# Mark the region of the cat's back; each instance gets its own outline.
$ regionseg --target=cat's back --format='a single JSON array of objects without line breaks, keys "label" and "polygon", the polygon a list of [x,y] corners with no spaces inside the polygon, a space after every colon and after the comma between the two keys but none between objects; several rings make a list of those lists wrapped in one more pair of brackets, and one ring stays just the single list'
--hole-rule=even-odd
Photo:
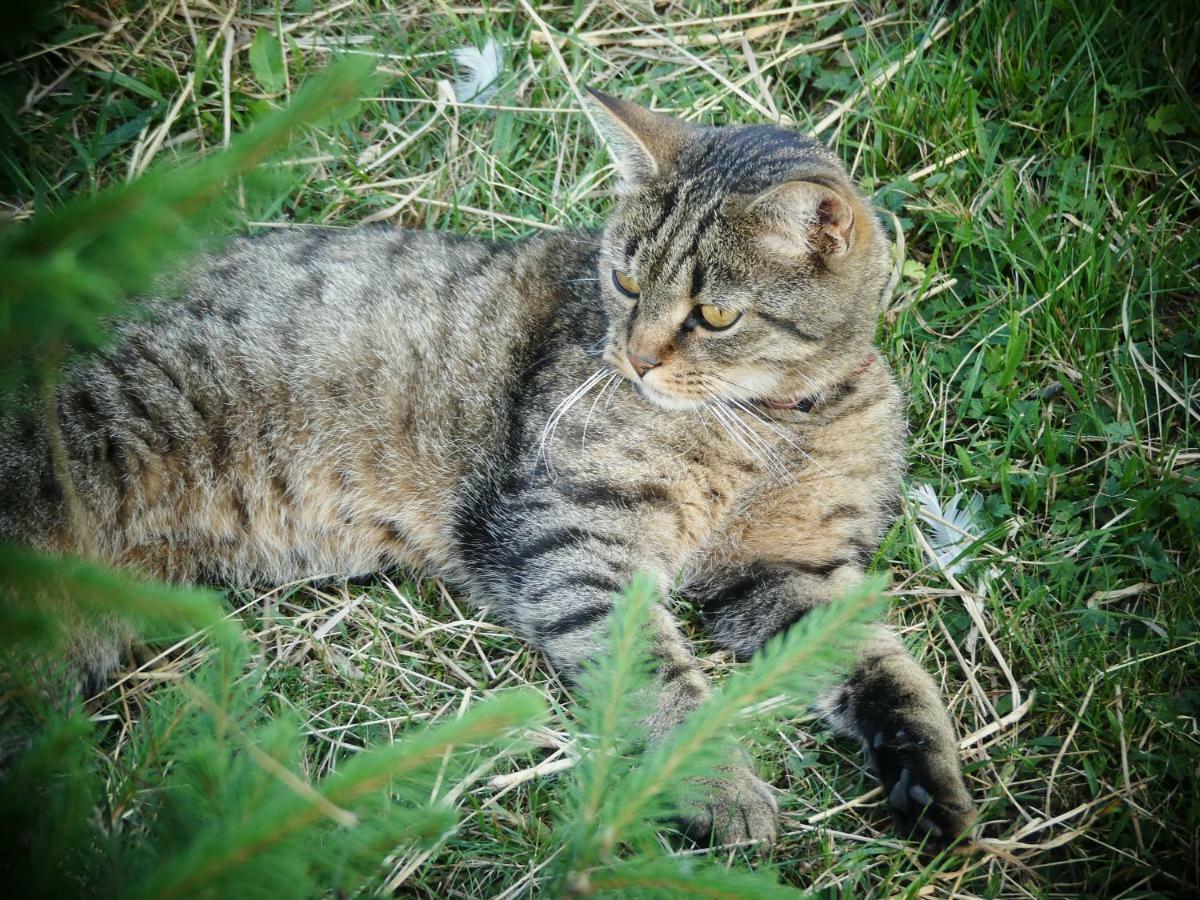
[{"label": "cat's back", "polygon": [[[279,579],[303,573],[360,571],[380,566],[380,543],[436,557],[445,523],[437,506],[504,428],[505,405],[515,374],[561,299],[547,289],[539,242],[499,244],[432,233],[378,229],[274,230],[230,242],[222,251],[202,257],[162,286],[163,299],[148,301],[146,314],[119,324],[109,350],[64,372],[59,389],[60,421],[74,484],[101,542],[104,557],[153,569],[166,558],[172,567],[154,574],[175,578]],[[43,425],[0,429],[0,484],[16,497],[1,529],[10,537],[75,550],[65,531],[65,506]],[[203,568],[209,560],[221,560],[217,572]]]},{"label": "cat's back", "polygon": [[[177,295],[158,304],[151,326],[158,334],[201,331],[231,347],[243,342],[256,351],[273,350],[294,361],[299,353],[326,356],[333,346],[346,353],[356,345],[368,350],[374,343],[428,342],[452,331],[452,325],[475,322],[483,295],[508,277],[521,258],[519,246],[456,237],[443,233],[381,228],[326,228],[273,230],[229,242],[220,252],[203,257],[164,285],[164,293]],[[124,329],[127,334],[141,330],[135,322]]]}]

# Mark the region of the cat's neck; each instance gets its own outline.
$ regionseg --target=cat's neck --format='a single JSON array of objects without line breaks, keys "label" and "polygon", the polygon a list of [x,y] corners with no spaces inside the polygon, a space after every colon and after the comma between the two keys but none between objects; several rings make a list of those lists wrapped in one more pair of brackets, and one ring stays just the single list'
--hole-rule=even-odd
[{"label": "cat's neck", "polygon": [[805,393],[797,397],[787,398],[761,398],[760,404],[775,410],[792,410],[807,413],[837,397],[842,396],[856,388],[858,380],[868,372],[878,361],[878,356],[874,351],[870,351],[849,371],[830,379],[830,387]]}]

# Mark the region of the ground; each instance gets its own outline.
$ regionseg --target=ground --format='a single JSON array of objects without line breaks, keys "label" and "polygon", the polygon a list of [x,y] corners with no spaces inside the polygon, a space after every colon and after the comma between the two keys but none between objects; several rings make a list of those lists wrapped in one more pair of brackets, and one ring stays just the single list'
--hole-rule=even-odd
[{"label": "ground", "polygon": [[[878,204],[896,244],[894,289],[881,317],[879,341],[911,395],[911,483],[928,484],[944,504],[957,492],[981,497],[969,565],[955,574],[937,562],[912,500],[875,561],[892,578],[892,618],[942,684],[961,732],[970,788],[983,803],[984,838],[976,852],[930,863],[890,834],[885,806],[856,748],[831,739],[808,719],[791,722],[754,750],[762,775],[782,789],[783,838],[765,859],[737,850],[708,851],[732,866],[775,866],[786,883],[845,896],[1153,896],[1194,892],[1200,860],[1198,609],[1200,578],[1200,355],[1197,262],[1197,25],[1187,3],[1127,11],[1110,4],[803,3],[395,3],[384,0],[112,3],[67,3],[65,18],[10,72],[2,199],[16,220],[159,163],[212,151],[340,52],[372,55],[388,80],[346,126],[312,130],[286,165],[300,180],[282,204],[246,211],[247,228],[374,221],[510,239],[540,228],[597,224],[610,201],[615,176],[580,106],[585,84],[704,123],[785,122],[830,142]],[[348,585],[296,585],[232,599],[257,642],[275,710],[298,712],[307,727],[310,771],[319,774],[358,749],[514,684],[541,689],[556,712],[536,751],[461,793],[462,827],[433,851],[383,862],[386,885],[422,897],[520,896],[537,890],[550,823],[543,813],[571,751],[562,738],[567,693],[534,653],[436,583],[399,573]],[[136,718],[137,695],[191,663],[180,653],[148,656],[91,707],[97,714]],[[492,39],[501,50],[503,74],[487,102],[455,100],[453,50]],[[709,652],[706,664],[719,679],[731,663]]]}]

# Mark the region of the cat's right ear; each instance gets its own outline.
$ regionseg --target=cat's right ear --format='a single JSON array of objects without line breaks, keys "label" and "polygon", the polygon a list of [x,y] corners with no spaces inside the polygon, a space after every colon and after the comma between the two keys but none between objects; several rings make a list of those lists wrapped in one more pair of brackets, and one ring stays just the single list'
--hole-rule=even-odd
[{"label": "cat's right ear", "polygon": [[596,115],[594,119],[604,138],[623,181],[629,186],[637,186],[671,170],[679,150],[694,131],[695,127],[677,118],[653,112],[637,105],[588,87]]},{"label": "cat's right ear", "polygon": [[798,261],[804,260],[815,254],[828,258],[840,256],[852,249],[857,218],[852,191],[831,178],[802,174],[796,178],[782,182],[749,201],[744,209],[752,215],[761,246],[775,255]]}]

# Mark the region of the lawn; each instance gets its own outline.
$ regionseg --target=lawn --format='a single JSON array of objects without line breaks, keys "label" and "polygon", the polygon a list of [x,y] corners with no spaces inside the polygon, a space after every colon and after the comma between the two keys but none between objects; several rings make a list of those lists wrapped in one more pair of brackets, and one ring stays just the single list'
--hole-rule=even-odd
[{"label": "lawn", "polygon": [[[879,342],[910,394],[912,496],[875,562],[891,575],[892,619],[942,684],[960,731],[969,786],[982,803],[983,838],[974,852],[929,860],[890,834],[886,806],[855,746],[830,738],[812,719],[796,719],[752,749],[764,777],[782,789],[783,839],[764,857],[742,848],[700,849],[666,836],[679,853],[709,854],[732,867],[773,867],[784,883],[834,896],[1190,896],[1200,881],[1200,481],[1200,183],[1199,27],[1186,2],[1126,10],[1110,3],[583,2],[571,4],[172,0],[132,3],[71,2],[34,47],[0,72],[0,202],[16,223],[157,165],[215,151],[340,53],[370,55],[386,80],[345,125],[311,129],[282,164],[298,181],[282,202],[244,206],[245,229],[380,222],[512,240],[542,228],[596,226],[611,202],[616,177],[580,101],[587,85],[702,123],[783,122],[830,143],[875,201],[896,246],[893,289],[880,316]],[[405,572],[347,584],[291,585],[230,598],[254,638],[273,714],[294,713],[305,724],[309,773],[322,774],[363,748],[518,684],[543,691],[554,713],[532,753],[504,760],[484,779],[443,788],[464,818],[434,849],[380,858],[378,884],[408,896],[461,897],[536,895],[553,836],[548,810],[573,751],[565,736],[568,694],[538,656],[438,583]],[[89,708],[113,724],[102,753],[119,756],[146,692],[195,664],[202,651],[148,652]],[[967,560],[939,562],[914,486],[927,484],[944,509],[958,493],[975,511]],[[503,70],[486,101],[456,98],[453,50],[498,44]],[[734,666],[710,650],[704,664],[718,680]]]}]

